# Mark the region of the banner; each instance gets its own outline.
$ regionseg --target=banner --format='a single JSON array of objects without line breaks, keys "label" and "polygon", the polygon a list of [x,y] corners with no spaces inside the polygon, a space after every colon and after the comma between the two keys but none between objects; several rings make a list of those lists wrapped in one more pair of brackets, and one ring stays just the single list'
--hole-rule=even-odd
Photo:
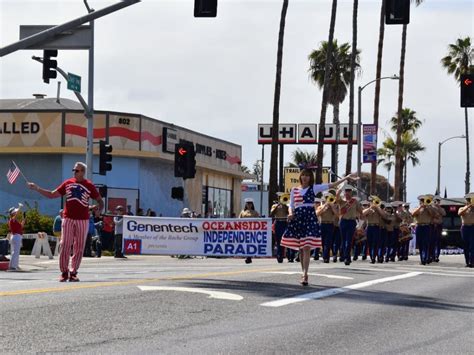
[{"label": "banner", "polygon": [[156,217],[124,216],[122,249],[124,254],[163,255],[185,255],[243,257],[241,256],[262,257],[272,256],[272,248],[271,219],[267,218],[217,219],[167,218]]},{"label": "banner", "polygon": [[376,148],[377,144],[377,129],[376,125],[370,124],[364,124],[363,127],[363,163],[371,163],[377,161],[377,150]]},{"label": "banner", "polygon": [[[284,185],[285,191],[286,193],[290,193],[291,189],[300,185],[299,179],[299,175],[301,170],[297,167],[284,167]],[[329,172],[330,168],[328,167],[323,167],[322,170],[322,183],[329,183],[330,175],[329,177]]]}]

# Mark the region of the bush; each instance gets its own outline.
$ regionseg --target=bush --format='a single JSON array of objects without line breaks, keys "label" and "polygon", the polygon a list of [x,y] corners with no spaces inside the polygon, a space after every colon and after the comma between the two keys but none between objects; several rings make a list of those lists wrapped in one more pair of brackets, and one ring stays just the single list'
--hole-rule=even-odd
[{"label": "bush", "polygon": [[[23,220],[26,216],[26,222],[24,228],[24,234],[30,234],[40,232],[45,232],[50,235],[52,231],[54,219],[52,217],[41,214],[38,209],[37,202],[33,208],[25,202],[25,209],[24,213],[18,215],[18,220]],[[5,222],[6,223],[0,224],[0,235],[5,235],[9,233],[8,224],[8,215],[0,215]]]}]

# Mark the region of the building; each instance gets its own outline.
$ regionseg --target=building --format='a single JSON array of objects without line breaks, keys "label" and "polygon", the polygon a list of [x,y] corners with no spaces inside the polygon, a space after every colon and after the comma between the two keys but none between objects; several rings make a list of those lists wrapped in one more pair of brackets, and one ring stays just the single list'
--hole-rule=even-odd
[{"label": "building", "polygon": [[[239,212],[241,207],[241,182],[246,175],[241,172],[241,146],[165,122],[139,114],[96,110],[94,114],[94,151],[93,170],[98,172],[98,140],[104,140],[113,146],[112,171],[103,176],[93,173],[94,184],[107,186],[107,207],[110,211],[118,204],[131,206],[132,213],[141,207],[145,212],[149,207],[159,215],[168,216],[178,216],[185,206],[203,216],[227,217]],[[6,174],[13,159],[27,179],[47,189],[54,189],[65,179],[72,176],[71,169],[76,161],[85,161],[87,137],[87,123],[82,106],[77,102],[67,99],[45,98],[38,94],[36,99],[0,99],[0,165]],[[37,204],[42,214],[55,215],[62,206],[61,199],[47,199],[27,188],[24,179],[20,176],[14,185],[10,185],[4,175],[0,182],[1,195],[0,204],[0,213],[24,201],[31,205]],[[194,179],[174,178],[174,144],[184,141],[193,142],[196,152],[196,175]],[[172,187],[184,187],[183,201],[171,198]]]}]

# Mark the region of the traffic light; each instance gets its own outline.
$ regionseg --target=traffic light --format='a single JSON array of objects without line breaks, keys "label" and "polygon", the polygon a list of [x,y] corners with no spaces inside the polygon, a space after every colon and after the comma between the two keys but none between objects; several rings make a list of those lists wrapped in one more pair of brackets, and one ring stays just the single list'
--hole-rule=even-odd
[{"label": "traffic light", "polygon": [[194,17],[216,17],[217,13],[217,0],[195,0],[194,11]]},{"label": "traffic light", "polygon": [[410,10],[410,0],[385,0],[385,24],[389,25],[394,24],[409,24]]},{"label": "traffic light", "polygon": [[57,60],[51,59],[51,57],[57,57],[59,51],[55,50],[44,50],[43,57],[43,80],[44,82],[49,84],[49,79],[53,79],[57,77],[57,71],[56,73],[57,64]]},{"label": "traffic light", "polygon": [[175,177],[181,177],[184,179],[191,178],[195,177],[196,170],[195,165],[196,167],[195,152],[194,145],[191,143],[185,142],[187,143],[180,143],[176,144],[175,149],[174,173]]},{"label": "traffic light", "polygon": [[180,200],[182,201],[184,197],[184,191],[183,187],[172,187],[171,192],[171,197],[174,199]]},{"label": "traffic light", "polygon": [[474,74],[464,74],[460,76],[461,86],[461,107],[474,107]]},{"label": "traffic light", "polygon": [[102,175],[106,175],[107,171],[111,171],[112,169],[112,165],[110,162],[112,161],[112,157],[111,153],[113,149],[112,145],[106,143],[106,141],[100,141],[99,144],[100,144],[99,161],[99,174]]}]

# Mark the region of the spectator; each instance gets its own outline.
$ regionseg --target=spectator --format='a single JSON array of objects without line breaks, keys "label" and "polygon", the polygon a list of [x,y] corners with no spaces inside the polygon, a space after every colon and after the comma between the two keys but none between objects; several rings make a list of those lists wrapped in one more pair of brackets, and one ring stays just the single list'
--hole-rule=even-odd
[{"label": "spectator", "polygon": [[19,258],[22,241],[23,230],[26,219],[26,216],[21,222],[17,220],[17,215],[20,209],[13,207],[9,209],[9,219],[8,224],[9,230],[11,234],[10,243],[10,249],[11,258],[8,270],[13,271],[19,271]]},{"label": "spectator", "polygon": [[116,214],[114,218],[115,229],[114,248],[114,257],[117,258],[121,258],[126,259],[127,257],[123,255],[122,250],[123,228],[123,220],[124,210],[123,206],[118,205],[115,210]]}]

